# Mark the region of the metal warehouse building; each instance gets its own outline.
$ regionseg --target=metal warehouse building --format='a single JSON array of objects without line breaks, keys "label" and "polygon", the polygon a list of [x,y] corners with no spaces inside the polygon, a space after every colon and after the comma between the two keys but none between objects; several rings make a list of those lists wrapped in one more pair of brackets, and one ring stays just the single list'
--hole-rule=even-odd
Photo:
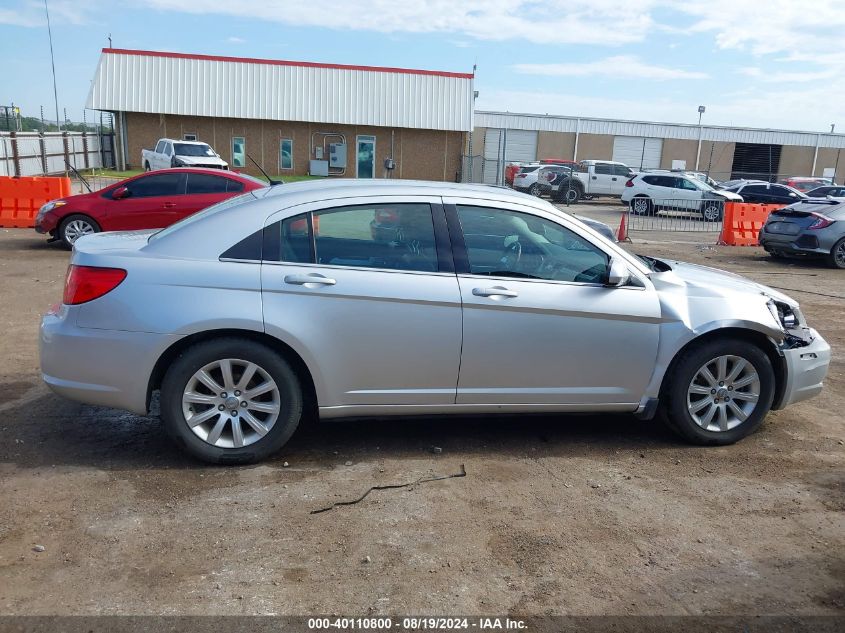
[{"label": "metal warehouse building", "polygon": [[[118,168],[141,168],[141,149],[152,148],[160,137],[208,142],[234,168],[257,173],[248,156],[258,162],[268,173],[297,175],[312,174],[452,180],[458,178],[467,134],[473,127],[473,74],[226,57],[115,49],[103,49],[86,107],[116,114]],[[385,160],[392,159],[396,169],[387,170]]]},{"label": "metal warehouse building", "polygon": [[670,124],[577,117],[476,111],[470,151],[473,179],[500,185],[504,165],[509,162],[554,158],[574,160],[595,159],[620,161],[635,169],[674,168],[709,172],[714,179],[751,178],[771,179],[789,176],[811,176],[840,177],[845,170],[845,162],[839,162],[845,143],[845,135],[839,134],[698,125]]}]

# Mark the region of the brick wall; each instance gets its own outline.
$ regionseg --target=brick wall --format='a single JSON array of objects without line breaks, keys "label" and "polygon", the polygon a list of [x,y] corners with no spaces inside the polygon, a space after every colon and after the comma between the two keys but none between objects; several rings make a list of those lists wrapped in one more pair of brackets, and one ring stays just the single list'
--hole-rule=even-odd
[{"label": "brick wall", "polygon": [[[376,137],[376,153],[375,174],[377,178],[385,177],[384,159],[390,156],[391,140],[394,148],[393,157],[397,164],[392,177],[397,178],[454,181],[459,168],[464,139],[464,132],[324,124],[317,123],[218,118],[134,113],[126,113],[128,160],[129,168],[141,168],[141,149],[153,147],[158,139],[164,137],[181,139],[185,133],[197,135],[197,139],[209,143],[231,166],[232,160],[232,137],[244,137],[247,152],[271,175],[306,175],[310,165],[312,135],[316,146],[322,146],[323,138],[319,133],[343,134],[347,144],[347,162],[346,177],[355,177],[356,165],[356,135],[371,135]],[[293,139],[294,170],[281,170],[279,162],[280,142],[283,137]],[[248,159],[243,171],[255,175],[260,173]],[[338,138],[331,138],[328,142],[339,142]]]}]

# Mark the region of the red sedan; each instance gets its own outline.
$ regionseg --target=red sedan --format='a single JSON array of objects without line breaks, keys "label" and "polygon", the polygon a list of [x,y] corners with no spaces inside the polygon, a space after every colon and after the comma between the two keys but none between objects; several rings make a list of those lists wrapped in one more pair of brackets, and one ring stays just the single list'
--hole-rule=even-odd
[{"label": "red sedan", "polygon": [[162,228],[198,211],[235,195],[268,186],[265,182],[244,174],[213,169],[191,168],[174,168],[143,174],[117,183],[99,191],[54,200],[43,206],[36,217],[35,228],[37,232],[51,235],[50,241],[60,240],[69,248],[79,236],[104,231],[111,231]]}]

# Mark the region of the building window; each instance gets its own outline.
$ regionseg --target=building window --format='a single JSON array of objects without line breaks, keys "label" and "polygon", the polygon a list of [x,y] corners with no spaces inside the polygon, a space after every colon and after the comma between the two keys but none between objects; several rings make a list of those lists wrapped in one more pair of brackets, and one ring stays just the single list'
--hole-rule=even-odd
[{"label": "building window", "polygon": [[356,137],[356,154],[357,158],[356,167],[356,176],[359,178],[375,178],[375,151],[376,137],[360,135]]},{"label": "building window", "polygon": [[292,139],[282,139],[280,145],[280,152],[279,165],[281,170],[289,170],[293,169],[293,143]]},{"label": "building window", "polygon": [[186,133],[184,134],[183,135],[183,140],[188,141],[197,141],[197,135],[194,133]]},{"label": "building window", "polygon": [[244,137],[232,137],[232,167],[245,167],[245,141]]}]

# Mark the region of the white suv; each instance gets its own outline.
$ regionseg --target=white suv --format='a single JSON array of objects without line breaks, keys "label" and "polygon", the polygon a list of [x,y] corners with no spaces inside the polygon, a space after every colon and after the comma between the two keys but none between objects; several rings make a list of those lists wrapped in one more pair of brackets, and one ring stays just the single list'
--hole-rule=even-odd
[{"label": "white suv", "polygon": [[700,213],[706,221],[720,221],[723,215],[725,201],[743,202],[743,198],[736,193],[715,189],[696,177],[668,172],[670,173],[648,173],[636,174],[627,181],[620,201],[629,205],[632,215],[655,215],[659,210],[692,211]]},{"label": "white suv", "polygon": [[528,193],[535,196],[541,196],[543,185],[538,182],[538,178],[541,168],[549,166],[541,163],[532,163],[521,167],[519,171],[514,177],[513,184],[513,188],[521,192]]}]

